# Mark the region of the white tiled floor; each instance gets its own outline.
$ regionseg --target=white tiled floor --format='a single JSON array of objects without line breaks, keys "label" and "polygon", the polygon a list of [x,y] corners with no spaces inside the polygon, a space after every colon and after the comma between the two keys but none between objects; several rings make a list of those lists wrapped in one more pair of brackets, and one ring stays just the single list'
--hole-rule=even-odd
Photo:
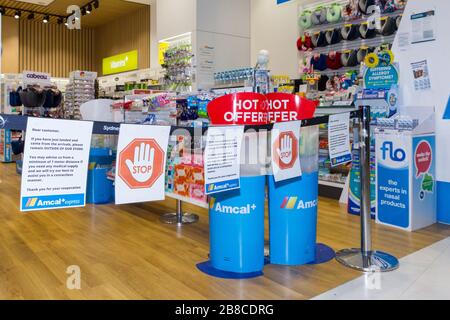
[{"label": "white tiled floor", "polygon": [[343,285],[314,298],[317,300],[332,300],[351,299],[362,300],[367,299],[371,300],[380,299],[450,299],[450,237],[429,247],[423,249],[401,259],[399,269],[392,272],[378,274],[379,278],[372,274],[362,276]]}]

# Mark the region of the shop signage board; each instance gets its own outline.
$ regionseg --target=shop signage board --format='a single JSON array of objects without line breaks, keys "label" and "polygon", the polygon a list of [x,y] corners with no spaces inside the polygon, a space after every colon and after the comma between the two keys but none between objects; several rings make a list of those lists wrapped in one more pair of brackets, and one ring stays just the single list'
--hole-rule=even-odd
[{"label": "shop signage board", "polygon": [[128,52],[103,59],[103,75],[107,75],[119,73],[136,70],[138,69],[138,50]]},{"label": "shop signage board", "polygon": [[93,122],[83,121],[59,120],[37,118],[28,118],[23,164],[20,207],[22,212],[42,210],[79,207],[85,206],[89,155],[93,125]]},{"label": "shop signage board", "polygon": [[115,200],[116,204],[123,204],[165,200],[165,173],[167,149],[170,132],[170,127],[166,126],[155,126],[133,125],[122,124],[120,128],[116,165],[116,171]]},{"label": "shop signage board", "polygon": [[275,123],[271,134],[272,140],[271,139],[272,166],[274,178],[276,182],[284,181],[290,179],[302,176],[299,152],[300,133],[301,125],[301,121],[291,121],[293,122]]},{"label": "shop signage board", "polygon": [[228,191],[240,188],[240,169],[241,149],[244,132],[244,126],[232,126],[228,127],[211,127],[208,129],[206,146],[204,154],[205,168],[205,189],[207,195]]},{"label": "shop signage board", "polygon": [[352,156],[350,146],[350,113],[343,113],[341,114],[330,115],[329,119],[328,128],[328,140],[330,160],[331,166],[334,167],[350,162],[352,160]]},{"label": "shop signage board", "polygon": [[23,77],[23,84],[24,86],[37,84],[43,86],[51,85],[51,78],[50,74],[46,73],[30,71],[23,71],[22,75]]},{"label": "shop signage board", "polygon": [[160,42],[159,43],[158,48],[159,60],[159,64],[162,65],[165,63],[165,58],[164,56],[166,51],[170,48],[170,43],[168,42],[162,41]]}]

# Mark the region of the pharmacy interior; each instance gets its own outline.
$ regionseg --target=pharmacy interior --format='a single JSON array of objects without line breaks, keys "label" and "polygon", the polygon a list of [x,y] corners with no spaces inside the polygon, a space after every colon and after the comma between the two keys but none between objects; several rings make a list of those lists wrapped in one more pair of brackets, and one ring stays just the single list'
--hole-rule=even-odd
[{"label": "pharmacy interior", "polygon": [[[12,262],[25,253],[19,244],[26,242],[30,263],[43,266],[39,282],[5,293],[5,298],[204,299],[310,299],[360,276],[362,272],[388,272],[402,268],[401,258],[450,236],[450,212],[445,200],[450,191],[450,171],[446,170],[446,159],[450,158],[448,66],[442,53],[450,49],[450,43],[442,33],[450,27],[445,15],[450,4],[443,0],[229,0],[77,1],[56,0],[40,5],[28,2],[0,1],[1,34],[0,185],[1,217],[9,222],[0,228]],[[79,293],[60,290],[61,278],[49,275],[69,260],[89,274]],[[38,286],[50,283],[50,289],[41,293]]]}]

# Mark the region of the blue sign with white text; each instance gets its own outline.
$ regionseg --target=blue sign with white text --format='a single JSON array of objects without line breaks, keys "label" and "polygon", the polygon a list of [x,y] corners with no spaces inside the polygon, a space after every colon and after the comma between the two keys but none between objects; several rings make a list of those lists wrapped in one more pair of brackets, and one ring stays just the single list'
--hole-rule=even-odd
[{"label": "blue sign with white text", "polygon": [[31,211],[47,209],[64,208],[85,206],[85,194],[70,194],[68,195],[39,196],[33,197],[23,197],[21,205],[22,207],[22,211]]},{"label": "blue sign with white text", "polygon": [[378,194],[377,199],[377,215],[380,222],[405,228],[409,227],[410,223],[409,218],[409,211],[410,207],[409,198],[409,154],[406,141],[403,137],[399,136],[389,140],[377,140],[377,155],[377,190]]}]

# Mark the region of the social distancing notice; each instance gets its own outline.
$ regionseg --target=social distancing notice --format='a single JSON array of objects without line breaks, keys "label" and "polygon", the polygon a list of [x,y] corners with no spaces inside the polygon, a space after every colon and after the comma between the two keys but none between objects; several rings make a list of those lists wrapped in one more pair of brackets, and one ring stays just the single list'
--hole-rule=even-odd
[{"label": "social distancing notice", "polygon": [[330,115],[329,119],[328,130],[328,140],[330,160],[331,166],[335,167],[352,161],[352,156],[350,146],[350,113],[342,113],[340,114]]},{"label": "social distancing notice", "polygon": [[231,126],[229,127],[210,127],[208,130],[207,141],[204,158],[205,158],[205,184],[206,194],[212,194],[241,188],[240,187],[240,169],[241,149],[244,132],[244,126]]},{"label": "social distancing notice", "polygon": [[120,130],[117,155],[116,168],[116,174],[115,197],[116,204],[123,204],[165,200],[165,173],[167,149],[170,132],[170,127],[153,126],[133,125],[122,124]]},{"label": "social distancing notice", "polygon": [[301,121],[292,121],[294,122],[275,123],[272,132],[271,146],[272,144],[272,167],[275,181],[278,182],[298,177],[302,175],[299,151]]},{"label": "social distancing notice", "polygon": [[85,121],[56,120],[37,118],[28,118],[27,128],[23,163],[21,191],[21,211],[32,211],[52,209],[80,207],[85,206],[89,153],[92,133],[93,123]]}]

